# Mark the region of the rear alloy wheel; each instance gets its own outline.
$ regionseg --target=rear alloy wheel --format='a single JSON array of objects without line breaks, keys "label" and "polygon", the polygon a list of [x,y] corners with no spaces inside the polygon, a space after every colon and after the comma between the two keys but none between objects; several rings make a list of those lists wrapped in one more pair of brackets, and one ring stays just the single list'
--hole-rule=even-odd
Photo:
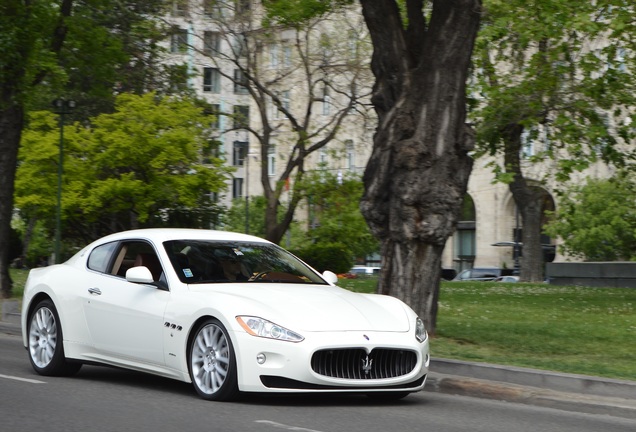
[{"label": "rear alloy wheel", "polygon": [[209,319],[196,330],[190,344],[189,351],[189,367],[190,375],[196,391],[203,399],[218,401],[229,401],[237,398],[239,394],[238,388],[236,360],[233,347],[227,331],[221,322],[215,319]]},{"label": "rear alloy wheel", "polygon": [[62,330],[59,317],[55,307],[52,301],[47,299],[37,304],[30,316],[28,324],[28,346],[29,358],[33,368],[39,374],[47,376],[67,376],[75,374],[81,367],[81,363],[76,363],[68,362],[65,356],[63,348],[63,339]]}]

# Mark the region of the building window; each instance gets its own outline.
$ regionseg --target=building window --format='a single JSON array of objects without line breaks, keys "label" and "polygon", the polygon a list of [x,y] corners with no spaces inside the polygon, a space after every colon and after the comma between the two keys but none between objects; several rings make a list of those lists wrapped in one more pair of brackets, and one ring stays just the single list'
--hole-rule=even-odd
[{"label": "building window", "polygon": [[357,33],[353,30],[350,30],[348,36],[348,49],[349,59],[352,60],[356,60],[358,57],[358,37]]},{"label": "building window", "polygon": [[279,64],[279,48],[278,44],[273,43],[269,45],[270,63],[270,67],[275,68],[277,68]]},{"label": "building window", "polygon": [[239,69],[234,69],[234,94],[247,94],[248,92],[247,84],[247,79],[243,72]]},{"label": "building window", "polygon": [[220,93],[220,71],[216,68],[208,67],[204,67],[203,80],[203,91],[206,92],[216,93]]},{"label": "building window", "polygon": [[212,139],[214,140],[209,140],[205,142],[202,146],[201,154],[202,158],[202,164],[211,164],[213,160],[219,158],[219,149],[221,145],[220,141]]},{"label": "building window", "polygon": [[273,97],[268,96],[269,113],[268,111],[268,113],[270,118],[275,119],[279,119],[279,116],[280,112],[274,101]]},{"label": "building window", "polygon": [[235,10],[237,15],[248,13],[251,9],[251,1],[249,0],[235,0]]},{"label": "building window", "polygon": [[234,106],[233,111],[233,116],[234,120],[233,127],[235,129],[244,129],[249,127],[249,106]]},{"label": "building window", "polygon": [[268,149],[267,156],[267,166],[268,174],[269,176],[273,176],[276,174],[275,165],[276,160],[275,155],[275,146],[271,145]]},{"label": "building window", "polygon": [[292,56],[292,47],[287,43],[286,42],[283,46],[283,63],[285,67],[287,67],[291,66]]},{"label": "building window", "polygon": [[319,164],[325,166],[328,162],[328,156],[327,149],[323,147],[323,148],[320,149],[319,154]]},{"label": "building window", "polygon": [[322,113],[324,115],[330,115],[331,111],[331,99],[329,95],[329,91],[326,87],[324,90],[323,96]]},{"label": "building window", "polygon": [[352,140],[346,140],[345,142],[346,154],[346,159],[347,169],[350,171],[355,171],[355,150],[354,145]]},{"label": "building window", "polygon": [[232,47],[233,51],[233,55],[238,58],[241,57],[246,57],[248,52],[247,41],[246,37],[242,34],[238,34],[234,39]]},{"label": "building window", "polygon": [[455,248],[455,254],[456,270],[460,271],[472,267],[476,254],[476,210],[471,195],[467,194],[464,197],[460,214],[460,219],[457,224],[457,229],[454,236]]},{"label": "building window", "polygon": [[221,4],[220,6],[219,0],[203,0],[203,5],[204,15],[208,18],[222,18],[223,14],[222,13]]},{"label": "building window", "polygon": [[187,30],[175,26],[171,30],[171,53],[182,53],[187,50],[188,40],[188,34]]},{"label": "building window", "polygon": [[209,116],[210,120],[210,129],[220,129],[220,121],[221,113],[219,104],[210,104],[206,109],[205,113]]},{"label": "building window", "polygon": [[172,5],[172,15],[176,17],[186,17],[188,14],[189,0],[173,0]]},{"label": "building window", "polygon": [[234,178],[233,180],[232,191],[232,195],[233,199],[242,198],[243,196],[243,178]]},{"label": "building window", "polygon": [[248,143],[244,141],[234,141],[233,146],[233,154],[232,161],[234,166],[243,166],[245,161],[246,156],[248,147]]},{"label": "building window", "polygon": [[287,111],[291,110],[290,109],[290,90],[286,90],[281,93],[281,101],[282,107]]},{"label": "building window", "polygon": [[211,57],[220,55],[220,49],[221,37],[219,32],[205,31],[203,36],[204,50],[204,54]]}]

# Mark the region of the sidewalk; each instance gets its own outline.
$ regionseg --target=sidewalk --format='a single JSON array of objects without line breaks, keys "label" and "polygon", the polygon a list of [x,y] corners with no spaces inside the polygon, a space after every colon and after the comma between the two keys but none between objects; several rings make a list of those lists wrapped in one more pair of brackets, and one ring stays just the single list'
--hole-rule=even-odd
[{"label": "sidewalk", "polygon": [[[531,369],[443,359],[431,359],[430,372],[424,391],[428,391],[500,400],[577,412],[608,415],[632,419],[636,419],[636,381],[625,381]],[[21,336],[20,323],[0,321],[0,334]]]},{"label": "sidewalk", "polygon": [[625,381],[580,375],[568,374],[524,368],[442,359],[432,359],[429,377],[424,391],[430,391],[498,400],[553,408],[570,411],[594,414],[602,414],[632,419],[636,419],[636,381]]}]

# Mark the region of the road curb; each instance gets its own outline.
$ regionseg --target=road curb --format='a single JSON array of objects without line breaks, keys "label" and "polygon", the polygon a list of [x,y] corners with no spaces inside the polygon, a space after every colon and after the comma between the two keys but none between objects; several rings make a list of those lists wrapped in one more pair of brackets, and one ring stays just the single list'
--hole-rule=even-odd
[{"label": "road curb", "polygon": [[489,381],[500,382],[567,393],[619,398],[626,399],[636,399],[636,381],[619,380],[592,376],[564,373],[519,367],[453,360],[447,359],[433,358],[429,370],[442,375],[461,376]]},{"label": "road curb", "polygon": [[483,380],[469,377],[446,375],[431,373],[425,387],[426,391],[504,401],[551,408],[574,412],[608,415],[631,419],[636,419],[636,399],[631,399],[561,392],[545,389],[500,382]]}]

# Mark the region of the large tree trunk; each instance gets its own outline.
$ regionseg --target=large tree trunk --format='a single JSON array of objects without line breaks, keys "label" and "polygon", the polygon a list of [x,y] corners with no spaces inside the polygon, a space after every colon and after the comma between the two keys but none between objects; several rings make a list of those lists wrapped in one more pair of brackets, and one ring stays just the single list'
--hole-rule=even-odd
[{"label": "large tree trunk", "polygon": [[543,188],[530,184],[523,175],[521,165],[521,154],[523,125],[515,123],[509,125],[502,131],[505,147],[504,161],[506,172],[513,174],[513,181],[508,185],[522,218],[522,232],[523,253],[520,265],[520,280],[530,282],[540,282],[544,280],[544,259],[541,241],[542,224],[546,192]]},{"label": "large tree trunk", "polygon": [[474,145],[474,135],[466,123],[466,102],[465,87],[472,50],[480,18],[481,2],[476,0],[435,0],[428,24],[423,13],[423,0],[407,0],[407,26],[404,30],[397,3],[393,0],[361,0],[364,15],[374,46],[372,66],[376,79],[372,101],[378,115],[379,124],[374,139],[374,148],[364,175],[365,191],[361,204],[361,209],[372,231],[382,242],[382,273],[377,292],[396,296],[411,306],[425,322],[430,333],[435,333],[437,303],[441,268],[441,255],[446,241],[454,231],[472,167],[472,160],[468,154]]},{"label": "large tree trunk", "polygon": [[12,95],[4,95],[0,101],[0,137],[0,186],[0,232],[0,294],[2,298],[10,298],[12,294],[12,281],[9,274],[9,252],[11,221],[13,210],[13,203],[14,183],[17,166],[17,159],[18,151],[24,119],[24,112],[21,105],[12,102]]}]

